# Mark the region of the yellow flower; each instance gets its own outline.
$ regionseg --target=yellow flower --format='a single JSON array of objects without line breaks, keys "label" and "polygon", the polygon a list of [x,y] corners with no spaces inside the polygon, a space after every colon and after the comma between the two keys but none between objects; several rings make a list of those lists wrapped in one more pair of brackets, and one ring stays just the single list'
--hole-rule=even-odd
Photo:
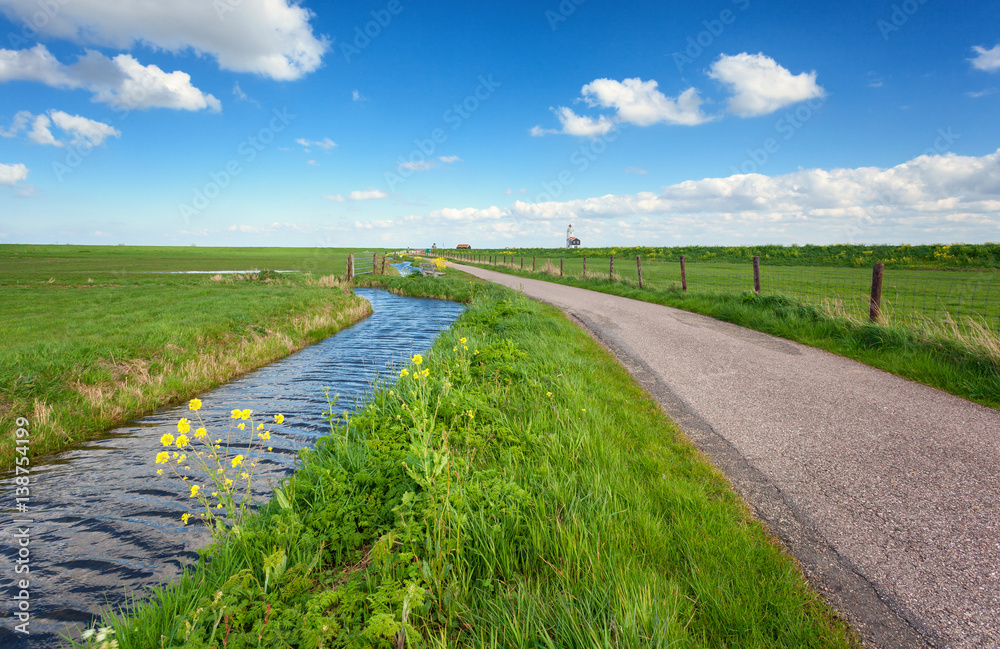
[{"label": "yellow flower", "polygon": [[429,369],[425,369],[426,370],[423,370],[422,375],[425,379],[426,378],[429,376]]},{"label": "yellow flower", "polygon": [[264,433],[258,433],[258,437],[263,440],[269,440],[270,438],[270,431],[268,431]]},{"label": "yellow flower", "polygon": [[251,416],[253,411],[250,409],[244,409],[241,414],[241,418],[244,420],[248,420]]},{"label": "yellow flower", "polygon": [[237,456],[233,458],[232,463],[231,463],[233,468],[239,467],[243,462],[244,456],[242,455],[237,455]]},{"label": "yellow flower", "polygon": [[178,462],[179,464],[183,464],[186,460],[187,457],[186,454],[181,454],[179,458],[178,457]]},{"label": "yellow flower", "polygon": [[190,431],[190,424],[189,419],[183,418],[178,421],[177,428],[180,433],[185,434]]},{"label": "yellow flower", "polygon": [[231,418],[234,419],[240,419],[243,413],[239,410],[235,409],[231,411]]},{"label": "yellow flower", "polygon": [[269,446],[267,449],[268,451],[272,451],[273,449],[274,448]]},{"label": "yellow flower", "polygon": [[189,402],[189,409],[193,411],[198,411],[201,407],[202,403],[199,399],[195,398]]},{"label": "yellow flower", "polygon": [[217,504],[215,508],[218,509],[222,509],[223,507],[224,506],[220,503],[218,504]]},{"label": "yellow flower", "polygon": [[163,469],[160,469],[156,471],[157,475],[162,475],[163,473]]},{"label": "yellow flower", "polygon": [[189,441],[187,435],[182,434],[176,438],[176,445],[178,448],[182,448],[187,445]]},{"label": "yellow flower", "polygon": [[245,424],[243,423],[241,423],[237,425],[237,427],[238,429],[243,430],[245,429]]},{"label": "yellow flower", "polygon": [[552,392],[547,392],[546,395],[548,397],[552,397]]},{"label": "yellow flower", "polygon": [[181,517],[184,524],[186,525],[191,516],[189,513],[184,513]]},{"label": "yellow flower", "polygon": [[199,485],[191,485],[190,497],[196,497],[200,489]]},{"label": "yellow flower", "polygon": [[283,414],[275,414],[274,417],[275,422],[279,424],[283,423],[284,419],[284,418]]},{"label": "yellow flower", "polygon": [[233,481],[234,480],[227,478],[225,482],[226,485],[229,486],[233,485]]},{"label": "yellow flower", "polygon": [[162,446],[168,446],[172,445],[175,439],[173,435],[169,433],[165,433],[160,439]]},{"label": "yellow flower", "polygon": [[202,427],[203,428],[198,428],[195,433],[195,437],[198,439],[204,438],[207,434],[207,430],[206,429]]},{"label": "yellow flower", "polygon": [[174,458],[172,459],[177,459],[179,456],[177,452],[173,452],[172,457]]},{"label": "yellow flower", "polygon": [[459,342],[463,345],[464,345],[467,343],[467,339],[465,337],[461,337]]},{"label": "yellow flower", "polygon": [[159,453],[156,457],[156,464],[162,464],[166,463],[169,459],[169,453],[165,451]]},{"label": "yellow flower", "polygon": [[259,423],[257,427],[257,430],[263,430],[264,426],[263,423]]},{"label": "yellow flower", "polygon": [[401,370],[400,375],[401,378],[405,378],[405,377],[409,376],[409,374],[408,370],[404,368],[404,369]]},{"label": "yellow flower", "polygon": [[249,479],[249,474],[245,472],[244,472],[240,474],[241,479]]},{"label": "yellow flower", "polygon": [[416,354],[418,355],[413,356],[412,361],[414,364],[418,366],[422,364],[423,360],[422,356],[420,354]]}]

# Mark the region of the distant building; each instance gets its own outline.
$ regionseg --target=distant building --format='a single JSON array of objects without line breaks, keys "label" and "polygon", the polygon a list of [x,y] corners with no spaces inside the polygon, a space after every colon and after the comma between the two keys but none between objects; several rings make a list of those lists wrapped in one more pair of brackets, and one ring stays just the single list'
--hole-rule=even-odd
[{"label": "distant building", "polygon": [[581,244],[580,240],[574,236],[573,226],[570,224],[567,229],[566,246],[568,248],[579,248]]},{"label": "distant building", "polygon": [[458,244],[455,249],[472,249],[472,246],[469,244]]}]

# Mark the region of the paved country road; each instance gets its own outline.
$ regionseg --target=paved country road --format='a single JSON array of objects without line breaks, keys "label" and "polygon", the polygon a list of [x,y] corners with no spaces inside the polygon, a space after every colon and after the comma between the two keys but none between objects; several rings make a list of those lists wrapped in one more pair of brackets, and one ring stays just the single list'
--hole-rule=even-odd
[{"label": "paved country road", "polygon": [[524,291],[527,296],[557,305],[608,347],[731,481],[759,515],[798,558],[811,582],[872,647],[1000,648],[1000,412],[829,353],[688,312],[611,295],[454,264],[459,270]]}]

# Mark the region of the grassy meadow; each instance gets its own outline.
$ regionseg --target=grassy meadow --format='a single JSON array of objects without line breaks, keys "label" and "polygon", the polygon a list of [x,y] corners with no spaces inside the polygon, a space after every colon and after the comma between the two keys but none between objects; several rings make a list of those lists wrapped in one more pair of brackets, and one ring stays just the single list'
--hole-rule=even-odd
[{"label": "grassy meadow", "polygon": [[608,352],[556,310],[499,286],[473,282],[449,270],[451,277],[377,280],[395,291],[467,297],[469,309],[424,358],[415,357],[396,385],[378,390],[365,408],[345,423],[338,419],[314,449],[303,452],[300,469],[280,486],[274,499],[224,541],[209,548],[176,584],[164,586],[119,614],[109,612],[99,624],[111,625],[120,648],[299,647],[855,647],[858,642],[806,583],[797,568],[724,481]]},{"label": "grassy meadow", "polygon": [[[886,270],[883,291],[883,317],[878,324],[868,321],[871,269],[819,268],[800,266],[761,266],[762,294],[754,294],[751,264],[715,263],[687,264],[688,292],[681,291],[679,263],[642,261],[644,288],[638,288],[636,258],[615,260],[615,278],[609,278],[610,259],[587,257],[587,274],[583,273],[583,255],[564,258],[562,277],[559,272],[559,250],[550,250],[551,257],[536,257],[536,272],[531,271],[531,257],[525,257],[525,271],[520,269],[521,256],[498,254],[501,264],[473,264],[516,275],[566,284],[693,311],[830,351],[1000,410],[1000,270]],[[933,277],[948,284],[955,311],[958,305],[973,305],[974,313],[962,317],[941,312]],[[901,295],[908,296],[900,304],[914,305],[915,312],[893,303]],[[657,274],[658,263],[669,268]]]},{"label": "grassy meadow", "polygon": [[[33,454],[49,453],[220,384],[328,336],[370,314],[370,305],[345,289],[334,275],[344,275],[348,249],[264,249],[0,245],[0,317],[4,323],[0,351],[0,428],[13,431],[12,420],[23,415],[31,421]],[[9,435],[0,439],[0,469],[11,466],[13,442]],[[253,271],[263,272],[237,274],[179,274],[175,271]],[[288,274],[276,270],[299,270]]]}]

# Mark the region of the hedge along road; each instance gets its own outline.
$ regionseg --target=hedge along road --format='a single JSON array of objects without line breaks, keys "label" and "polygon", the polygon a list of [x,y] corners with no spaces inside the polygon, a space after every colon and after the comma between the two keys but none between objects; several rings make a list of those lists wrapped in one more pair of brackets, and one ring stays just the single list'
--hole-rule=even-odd
[{"label": "hedge along road", "polygon": [[868,647],[998,647],[1000,641],[1000,412],[823,351],[669,307],[456,264],[452,267],[510,287],[561,308],[607,346],[721,470],[801,564],[812,585],[856,628]]}]

